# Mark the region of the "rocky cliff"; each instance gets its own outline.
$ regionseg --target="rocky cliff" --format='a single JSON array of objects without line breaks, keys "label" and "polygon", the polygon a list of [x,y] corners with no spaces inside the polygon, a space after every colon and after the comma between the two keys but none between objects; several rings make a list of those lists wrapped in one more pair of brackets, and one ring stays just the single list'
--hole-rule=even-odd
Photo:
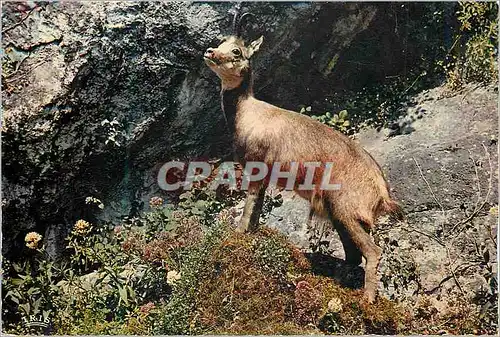
[{"label": "rocky cliff", "polygon": [[[152,194],[161,194],[155,181],[156,170],[165,162],[174,158],[214,157],[227,153],[229,148],[218,99],[218,82],[201,61],[203,50],[217,42],[217,36],[229,33],[233,3],[109,2],[3,3],[2,12],[4,56],[2,81],[3,97],[2,167],[3,197],[3,251],[8,254],[21,247],[24,234],[32,229],[45,234],[50,251],[56,253],[58,245],[76,219],[113,220],[138,213]],[[300,104],[318,101],[333,90],[355,90],[367,84],[405,71],[420,57],[418,45],[426,41],[413,41],[401,27],[402,18],[416,26],[421,17],[420,5],[407,5],[356,3],[251,3],[244,7],[256,16],[245,28],[245,35],[252,39],[264,34],[265,42],[255,66],[257,97],[294,110]],[[97,197],[106,204],[105,211],[88,212],[84,206],[85,197]]]}]

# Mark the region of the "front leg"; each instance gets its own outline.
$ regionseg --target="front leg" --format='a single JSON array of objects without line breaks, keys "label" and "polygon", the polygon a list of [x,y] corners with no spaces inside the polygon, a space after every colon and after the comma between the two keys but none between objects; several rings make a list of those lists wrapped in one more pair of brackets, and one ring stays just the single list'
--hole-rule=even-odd
[{"label": "front leg", "polygon": [[237,228],[237,231],[242,232],[251,232],[257,230],[259,224],[259,220],[264,200],[266,187],[260,186],[249,190],[248,195],[246,200],[242,217],[240,223]]}]

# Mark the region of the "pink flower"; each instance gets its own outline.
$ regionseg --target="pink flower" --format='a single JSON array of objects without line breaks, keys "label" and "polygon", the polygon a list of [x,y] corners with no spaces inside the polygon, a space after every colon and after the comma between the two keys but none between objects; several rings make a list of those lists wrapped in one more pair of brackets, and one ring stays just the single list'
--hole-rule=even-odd
[{"label": "pink flower", "polygon": [[152,310],[156,308],[155,304],[151,302],[149,302],[146,304],[141,306],[140,308],[140,312],[146,314],[147,314]]},{"label": "pink flower", "polygon": [[163,202],[164,202],[162,198],[160,197],[155,197],[157,196],[150,198],[149,204],[151,208],[156,208],[162,206]]},{"label": "pink flower", "polygon": [[299,281],[296,286],[296,289],[302,290],[303,289],[310,289],[311,287],[311,285],[306,281]]}]

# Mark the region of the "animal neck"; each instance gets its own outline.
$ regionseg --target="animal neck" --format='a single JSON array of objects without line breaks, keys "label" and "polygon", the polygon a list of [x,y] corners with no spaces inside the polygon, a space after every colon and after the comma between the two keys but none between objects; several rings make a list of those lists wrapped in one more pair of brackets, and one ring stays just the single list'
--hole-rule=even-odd
[{"label": "animal neck", "polygon": [[235,124],[236,116],[238,112],[238,105],[243,101],[253,96],[253,83],[252,72],[250,68],[244,74],[243,78],[240,84],[234,88],[228,89],[223,87],[221,91],[221,99],[222,109],[224,113],[227,124],[232,135],[234,135],[235,131]]}]

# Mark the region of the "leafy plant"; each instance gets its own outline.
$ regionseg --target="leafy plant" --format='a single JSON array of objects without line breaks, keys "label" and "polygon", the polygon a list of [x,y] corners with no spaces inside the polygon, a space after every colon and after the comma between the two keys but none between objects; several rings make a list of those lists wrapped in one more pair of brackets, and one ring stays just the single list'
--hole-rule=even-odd
[{"label": "leafy plant", "polygon": [[[347,110],[342,110],[337,114],[332,115],[329,111],[321,115],[312,115],[312,117],[320,122],[329,126],[344,133],[347,133],[349,128],[351,124],[350,123],[348,114]],[[299,113],[305,114],[309,114],[312,110],[310,106],[308,107],[302,107]]]},{"label": "leafy plant", "polygon": [[342,132],[346,132],[348,127],[350,126],[350,123],[348,119],[348,114],[347,110],[342,110],[337,114],[333,114],[333,115],[329,112],[327,112],[323,115],[319,116],[314,116],[314,118],[321,122],[325,124],[333,127],[338,130]]},{"label": "leafy plant", "polygon": [[14,310],[13,308],[17,307],[19,311],[13,312],[14,316],[18,318],[17,324],[11,325],[13,331],[23,334],[43,332],[44,326],[31,325],[33,318],[42,321],[46,321],[54,316],[57,305],[54,300],[60,296],[60,291],[57,285],[57,281],[61,273],[61,269],[57,268],[55,264],[49,260],[43,247],[37,250],[35,258],[31,261],[27,261],[20,263],[12,263],[12,267],[16,274],[16,277],[11,277],[4,280],[3,284],[5,293],[4,298],[12,303],[6,305],[6,314]]},{"label": "leafy plant", "polygon": [[266,194],[264,200],[260,219],[261,223],[265,223],[269,217],[273,209],[282,205],[283,203],[283,199],[281,193],[279,193],[274,196]]},{"label": "leafy plant", "polygon": [[105,119],[101,122],[101,126],[105,129],[106,137],[105,144],[112,143],[114,146],[119,147],[121,146],[121,140],[125,137],[125,133],[124,132],[120,130],[121,125],[119,121],[114,116],[113,120],[109,121],[108,119]]},{"label": "leafy plant", "polygon": [[192,316],[196,306],[195,300],[199,283],[203,278],[209,276],[204,273],[210,272],[206,267],[209,256],[207,253],[227,235],[226,226],[223,222],[219,222],[208,230],[202,242],[188,250],[181,252],[179,256],[179,268],[181,277],[173,286],[172,297],[164,309],[162,324],[159,332],[162,334],[193,334],[199,332],[199,326],[191,324]]},{"label": "leafy plant", "polygon": [[238,190],[230,190],[222,189],[213,190],[207,186],[205,187],[195,187],[190,190],[186,191],[179,196],[179,207],[190,215],[199,217],[204,226],[209,226],[213,223],[216,217],[223,209],[236,205],[245,196],[244,191]]},{"label": "leafy plant", "polygon": [[439,63],[443,66],[447,74],[447,79],[448,85],[452,91],[456,91],[462,88],[465,83],[474,82],[486,84],[496,81],[498,78],[498,64],[497,60],[498,50],[498,4],[495,2],[459,2],[456,16],[460,26],[459,32],[455,38],[455,42],[448,60]]},{"label": "leafy plant", "polygon": [[283,239],[276,236],[268,236],[258,241],[255,246],[255,258],[260,267],[266,272],[275,277],[282,277],[286,275],[288,264],[291,259],[289,248],[284,244]]}]

